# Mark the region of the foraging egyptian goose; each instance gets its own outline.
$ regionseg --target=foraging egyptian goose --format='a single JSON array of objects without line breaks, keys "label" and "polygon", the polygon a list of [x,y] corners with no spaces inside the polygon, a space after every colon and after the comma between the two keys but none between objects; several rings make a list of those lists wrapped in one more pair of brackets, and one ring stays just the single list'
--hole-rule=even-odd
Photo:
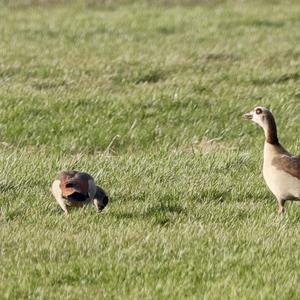
[{"label": "foraging egyptian goose", "polygon": [[285,150],[279,142],[277,134],[277,130],[275,120],[271,112],[267,109],[263,107],[257,107],[249,113],[244,114],[245,119],[251,120],[259,125],[263,128],[265,136],[264,151],[263,175],[267,185],[278,201],[278,213],[280,214],[284,213],[284,205],[287,200],[300,200],[300,156],[293,156]]},{"label": "foraging egyptian goose", "polygon": [[74,171],[63,171],[57,176],[52,185],[51,190],[55,198],[66,215],[68,215],[68,207],[73,206],[77,207],[81,207],[93,200],[95,206],[98,212],[104,209],[108,202],[108,197],[104,190],[97,186],[92,176],[87,173]]}]

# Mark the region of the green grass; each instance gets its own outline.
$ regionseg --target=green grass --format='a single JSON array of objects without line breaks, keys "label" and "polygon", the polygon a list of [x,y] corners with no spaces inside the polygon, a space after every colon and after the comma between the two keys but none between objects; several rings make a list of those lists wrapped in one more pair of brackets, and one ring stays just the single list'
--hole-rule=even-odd
[{"label": "green grass", "polygon": [[[193,0],[159,1],[46,1],[0,1],[0,295],[1,299],[299,299],[300,257],[299,244],[300,208],[298,203],[287,204],[287,214],[281,218],[276,215],[276,202],[264,184],[261,174],[263,135],[261,129],[241,119],[241,115],[258,104],[270,107],[275,114],[282,143],[292,152],[300,154],[300,87],[300,6],[298,1],[197,1]],[[72,168],[89,172],[110,195],[111,201],[104,213],[97,215],[92,206],[75,210],[66,219],[48,189],[59,170]]]}]

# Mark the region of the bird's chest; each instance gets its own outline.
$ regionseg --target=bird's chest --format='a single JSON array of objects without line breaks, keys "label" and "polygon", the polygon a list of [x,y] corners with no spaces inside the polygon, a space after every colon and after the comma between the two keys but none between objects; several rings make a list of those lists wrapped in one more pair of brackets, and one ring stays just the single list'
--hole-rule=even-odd
[{"label": "bird's chest", "polygon": [[273,166],[271,162],[265,161],[263,168],[263,175],[267,185],[271,191],[276,197],[278,199],[286,200],[290,199],[299,198],[300,194],[300,180],[286,172],[278,169],[274,166]]}]

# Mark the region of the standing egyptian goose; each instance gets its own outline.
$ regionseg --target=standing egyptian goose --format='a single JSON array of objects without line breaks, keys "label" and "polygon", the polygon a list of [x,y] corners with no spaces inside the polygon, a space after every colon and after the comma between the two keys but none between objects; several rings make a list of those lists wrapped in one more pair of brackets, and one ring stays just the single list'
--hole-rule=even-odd
[{"label": "standing egyptian goose", "polygon": [[52,185],[51,190],[55,198],[66,215],[68,215],[68,207],[73,206],[77,207],[81,207],[93,200],[95,206],[98,212],[104,209],[108,202],[108,197],[104,190],[97,186],[92,176],[87,173],[75,171],[63,171],[57,176]]},{"label": "standing egyptian goose", "polygon": [[300,200],[300,156],[293,156],[285,150],[279,142],[277,134],[277,130],[275,120],[271,112],[267,109],[263,107],[257,107],[249,113],[244,114],[244,118],[252,121],[258,124],[263,128],[265,137],[264,150],[263,175],[267,185],[278,201],[278,214],[284,213],[284,205],[287,200]]}]

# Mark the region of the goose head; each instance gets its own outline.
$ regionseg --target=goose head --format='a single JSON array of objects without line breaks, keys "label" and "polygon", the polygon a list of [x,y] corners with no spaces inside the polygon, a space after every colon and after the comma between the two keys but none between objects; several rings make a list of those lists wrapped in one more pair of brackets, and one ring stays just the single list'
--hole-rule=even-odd
[{"label": "goose head", "polygon": [[266,141],[272,144],[274,144],[278,143],[277,132],[277,130],[275,120],[271,111],[266,108],[261,106],[257,106],[250,112],[243,115],[244,119],[253,121],[253,122],[258,124],[261,128],[262,127],[265,133]]},{"label": "goose head", "polygon": [[275,120],[272,114],[267,108],[261,106],[257,106],[259,107],[256,107],[250,112],[243,115],[245,119],[250,120],[256,123],[263,128],[265,129],[269,128],[268,127],[271,119]]}]

